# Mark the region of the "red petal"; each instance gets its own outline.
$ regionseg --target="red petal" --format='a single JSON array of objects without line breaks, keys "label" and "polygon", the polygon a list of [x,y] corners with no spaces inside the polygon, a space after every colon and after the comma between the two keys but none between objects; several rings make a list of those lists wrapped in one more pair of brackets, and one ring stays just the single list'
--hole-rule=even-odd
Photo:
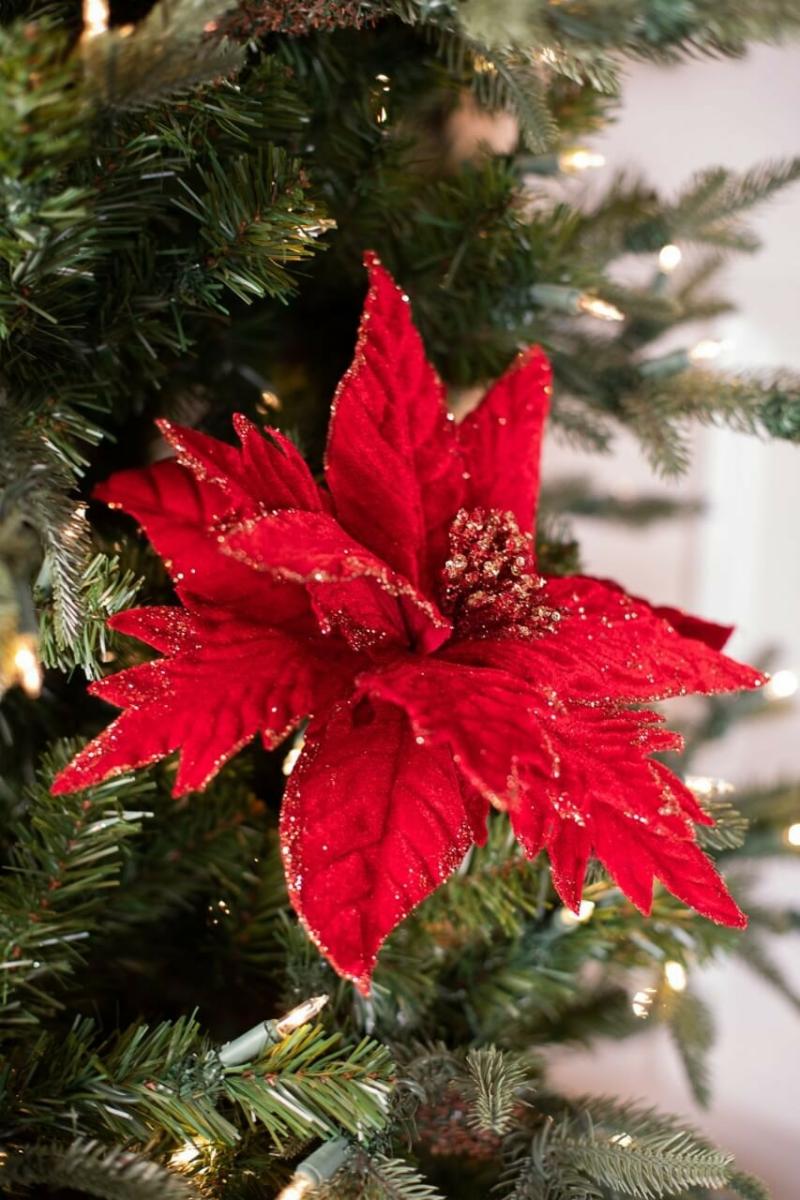
[{"label": "red petal", "polygon": [[479,406],[465,418],[457,430],[468,474],[469,506],[511,510],[523,532],[534,529],[539,490],[541,443],[551,395],[552,370],[549,361],[541,348],[534,346],[519,356],[509,370],[492,386]]},{"label": "red petal", "polygon": [[323,619],[323,630],[338,629],[360,649],[372,643],[390,642],[407,645],[412,641],[419,649],[430,650],[441,644],[451,632],[450,622],[405,579],[350,537],[332,516],[322,513],[307,513],[287,510],[244,524],[226,538],[225,547],[233,556],[260,571],[308,585],[314,604]]},{"label": "red petal", "polygon": [[[304,715],[335,700],[348,676],[349,656],[314,658],[306,642],[272,631],[235,624],[229,617],[216,627],[209,622],[197,625],[198,643],[172,656],[126,670],[92,685],[93,693],[127,710],[88,746],[58,776],[52,789],[56,794],[86,787],[119,772],[150,763],[181,748],[181,760],[174,794],[203,789],[224,762],[260,731],[268,744],[276,745]],[[164,610],[159,610],[150,634],[160,639]]]},{"label": "red petal", "polygon": [[199,481],[188,469],[170,459],[146,469],[119,472],[95,489],[95,496],[115,508],[123,509],[138,521],[167,567],[182,600],[192,608],[214,606],[229,608],[245,619],[293,628],[313,628],[304,590],[257,575],[249,568],[221,552],[215,525],[229,512],[229,498],[217,484]]},{"label": "red petal", "polygon": [[157,421],[162,434],[176,450],[181,463],[194,474],[199,481],[216,485],[225,492],[229,505],[243,515],[251,515],[266,508],[270,509],[287,507],[317,510],[322,507],[319,490],[303,458],[292,444],[277,431],[269,429],[262,434],[245,416],[237,414],[234,418],[234,426],[242,444],[241,450],[196,430],[176,425],[166,420]]},{"label": "red petal", "polygon": [[163,653],[174,655],[184,650],[198,649],[202,643],[197,621],[184,608],[176,606],[150,606],[131,609],[112,615],[107,623],[110,628],[125,635],[132,636]]},{"label": "red petal", "polygon": [[446,552],[448,527],[462,503],[464,469],[451,421],[446,416],[443,385],[426,359],[421,340],[412,323],[409,302],[374,255],[368,255],[369,287],[353,363],[340,384],[333,406],[326,459],[326,477],[334,500],[336,516],[349,533],[430,595]]},{"label": "red petal", "polygon": [[616,586],[592,578],[576,576],[549,580],[544,591],[544,602],[561,610],[562,618],[554,633],[526,643],[519,660],[531,659],[527,672],[540,675],[547,655],[562,656],[562,666],[571,655],[574,665],[567,678],[570,695],[593,701],[608,699],[632,701],[657,699],[689,693],[712,694],[760,686],[766,679],[759,671],[726,657],[698,638],[683,636],[645,602],[635,599]]},{"label": "red petal", "polygon": [[724,625],[706,620],[685,612],[679,609],[667,606],[659,606],[652,609],[660,617],[665,620],[683,637],[701,641],[714,650],[719,651],[723,650],[734,631],[734,626]]},{"label": "red petal", "polygon": [[512,824],[525,850],[532,857],[544,846],[551,859],[554,885],[567,906],[578,908],[588,853],[595,852],[625,894],[645,913],[651,911],[653,880],[658,879],[679,898],[710,919],[729,925],[741,925],[745,920],[710,861],[697,846],[691,822],[699,811],[691,794],[663,765],[650,761],[648,756],[658,745],[655,714],[561,707],[557,711],[551,734],[558,772],[530,774],[511,813]]},{"label": "red petal", "polygon": [[456,762],[475,788],[499,807],[506,807],[514,798],[520,775],[535,763],[537,771],[548,771],[552,764],[548,741],[546,700],[520,686],[519,681],[503,671],[463,666],[434,657],[420,658],[409,657],[386,668],[359,676],[359,685],[364,692],[401,706],[410,717],[416,737],[434,744],[448,744]]},{"label": "red petal", "polygon": [[355,981],[366,995],[379,947],[396,925],[456,868],[472,841],[472,827],[480,821],[481,813],[469,809],[448,750],[418,744],[404,715],[393,706],[360,701],[341,704],[326,721],[312,723],[306,734],[306,746],[290,778],[281,812],[281,828],[288,884],[292,902],[318,946],[339,972]]}]

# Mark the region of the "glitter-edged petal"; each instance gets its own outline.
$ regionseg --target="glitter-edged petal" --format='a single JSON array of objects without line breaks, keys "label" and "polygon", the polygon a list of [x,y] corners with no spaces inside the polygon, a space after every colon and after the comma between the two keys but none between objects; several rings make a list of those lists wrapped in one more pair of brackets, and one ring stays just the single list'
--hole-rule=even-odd
[{"label": "glitter-edged petal", "polygon": [[271,578],[256,575],[254,571],[222,554],[216,527],[229,516],[230,498],[217,483],[199,481],[193,473],[172,459],[148,468],[122,471],[96,487],[94,496],[114,508],[123,510],[137,520],[166,565],[180,598],[190,609],[230,611],[239,617],[281,625],[287,622],[294,628],[304,625],[314,628],[303,589],[277,584]]},{"label": "glitter-edged petal", "polygon": [[302,717],[331,703],[345,689],[352,667],[347,650],[316,657],[307,643],[278,632],[225,622],[218,626],[197,622],[198,644],[183,645],[171,656],[128,669],[92,685],[92,693],[126,710],[61,772],[52,788],[57,794],[85,788],[121,771],[148,764],[181,749],[181,757],[174,794],[202,789],[230,757],[259,732],[270,746],[278,743]]},{"label": "glitter-edged petal", "polygon": [[380,945],[395,926],[457,867],[473,839],[473,829],[486,823],[486,802],[463,790],[450,754],[444,746],[420,746],[405,715],[396,707],[363,699],[341,703],[325,722],[312,722],[306,733],[306,746],[289,780],[281,813],[281,829],[290,899],[317,944],[339,973],[354,980],[366,995]]},{"label": "glitter-edged petal", "polygon": [[246,523],[229,533],[223,545],[228,553],[256,570],[306,585],[325,632],[340,631],[357,649],[367,649],[373,645],[393,644],[405,647],[411,639],[422,650],[436,649],[451,633],[450,621],[408,581],[348,535],[334,518],[326,514],[286,510]]},{"label": "glitter-edged petal", "polygon": [[215,485],[225,492],[230,507],[245,516],[259,511],[288,507],[316,511],[322,507],[320,492],[306,463],[295,447],[279,432],[268,428],[261,431],[243,415],[235,414],[233,422],[241,443],[241,450],[198,431],[163,420],[157,422],[162,433],[175,450],[181,463],[202,483]]},{"label": "glitter-edged petal", "polygon": [[412,322],[409,302],[373,254],[366,256],[370,282],[353,362],[340,384],[333,405],[326,456],[326,477],[340,523],[354,537],[430,596],[444,555],[449,524],[462,502],[464,467],[452,424],[445,409],[443,384],[426,358],[422,341]]},{"label": "glitter-edged petal", "polygon": [[550,858],[554,884],[564,903],[577,911],[589,853],[595,853],[624,893],[645,913],[650,912],[654,880],[706,917],[723,924],[741,926],[745,920],[714,867],[697,844],[692,821],[709,822],[683,784],[661,764],[652,761],[648,755],[669,745],[659,728],[657,714],[558,706],[550,735],[558,768],[556,773],[531,775],[510,815],[517,836],[530,858],[545,848]]},{"label": "glitter-edged petal", "polygon": [[516,794],[520,775],[535,767],[544,773],[553,765],[547,739],[547,700],[504,671],[464,666],[433,657],[409,657],[385,667],[359,676],[359,686],[365,693],[400,706],[409,716],[418,742],[448,745],[458,766],[472,785],[500,809],[510,806]]},{"label": "glitter-edged petal", "polygon": [[541,676],[543,669],[554,679],[556,667],[562,672],[561,694],[592,702],[603,700],[646,701],[688,694],[714,694],[761,686],[766,678],[759,672],[724,655],[699,636],[686,636],[644,601],[630,596],[616,585],[588,577],[575,576],[548,580],[544,593],[547,603],[562,614],[555,634],[529,642],[519,657],[523,673]]},{"label": "glitter-edged petal", "polygon": [[540,347],[534,346],[523,352],[501,378],[491,387],[478,407],[470,413],[457,428],[467,474],[467,506],[512,512],[520,528],[527,533],[534,529],[539,490],[541,446],[552,387],[552,370],[548,359]]}]

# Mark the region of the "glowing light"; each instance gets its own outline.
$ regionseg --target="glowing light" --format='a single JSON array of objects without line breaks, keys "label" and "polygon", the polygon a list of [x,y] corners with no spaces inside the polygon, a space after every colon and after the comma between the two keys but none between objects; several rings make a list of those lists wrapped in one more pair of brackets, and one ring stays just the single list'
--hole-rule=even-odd
[{"label": "glowing light", "polygon": [[37,640],[35,634],[19,634],[13,639],[10,656],[11,666],[11,682],[19,684],[28,696],[32,698],[38,697],[41,693],[43,681],[43,674],[37,652]]},{"label": "glowing light", "polygon": [[169,1160],[171,1166],[179,1170],[184,1169],[196,1161],[201,1155],[201,1145],[191,1142],[186,1142],[184,1146],[172,1153]]},{"label": "glowing light", "polygon": [[596,907],[595,902],[588,900],[581,900],[577,914],[569,908],[562,908],[560,914],[561,923],[565,926],[570,927],[587,922],[591,917]]},{"label": "glowing light", "polygon": [[658,257],[658,263],[660,271],[666,274],[672,273],[679,265],[683,257],[681,249],[676,244],[668,243],[662,247]]},{"label": "glowing light", "polygon": [[561,171],[568,173],[581,172],[588,169],[597,169],[603,167],[606,161],[603,154],[595,152],[583,147],[576,147],[562,153],[558,157],[558,164]]},{"label": "glowing light", "polygon": [[703,339],[688,351],[688,357],[691,362],[696,363],[706,362],[715,360],[719,355],[723,348],[723,342],[716,339]]},{"label": "glowing light", "polygon": [[295,1176],[283,1190],[279,1194],[276,1200],[301,1200],[310,1193],[314,1186],[313,1181],[305,1176]]},{"label": "glowing light", "polygon": [[651,987],[636,992],[632,999],[631,1007],[634,1014],[637,1018],[644,1019],[649,1017],[655,993],[655,989]]},{"label": "glowing light", "polygon": [[624,1148],[628,1148],[633,1142],[633,1138],[628,1132],[624,1132],[615,1135],[610,1138],[611,1143],[616,1144]]},{"label": "glowing light", "polygon": [[579,311],[600,319],[608,321],[625,321],[625,315],[614,305],[604,300],[583,293],[578,299],[577,304]]},{"label": "glowing light", "polygon": [[698,798],[707,799],[712,799],[735,792],[734,785],[725,780],[708,776],[696,776],[690,775],[685,777],[684,783]]},{"label": "glowing light", "polygon": [[771,699],[779,700],[791,698],[798,690],[800,683],[795,672],[787,669],[782,669],[774,673],[764,688],[764,693]]},{"label": "glowing light", "polygon": [[328,995],[317,995],[306,1000],[277,1021],[275,1025],[275,1033],[280,1038],[284,1038],[298,1028],[314,1020],[322,1010],[328,1002]]},{"label": "glowing light", "polygon": [[795,848],[800,848],[800,822],[796,822],[788,827],[785,834],[785,839],[788,844]]},{"label": "glowing light", "polygon": [[681,992],[686,989],[688,982],[688,978],[686,970],[682,964],[676,961],[667,961],[664,966],[664,973],[666,984],[674,991]]},{"label": "glowing light", "polygon": [[87,41],[108,31],[109,24],[109,7],[106,0],[84,0],[83,9],[83,23],[82,40]]}]

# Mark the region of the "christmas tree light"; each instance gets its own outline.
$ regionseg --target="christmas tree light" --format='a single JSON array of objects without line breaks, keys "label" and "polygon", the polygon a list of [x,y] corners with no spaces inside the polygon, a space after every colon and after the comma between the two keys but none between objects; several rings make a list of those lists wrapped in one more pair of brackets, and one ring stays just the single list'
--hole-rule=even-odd
[{"label": "christmas tree light", "polygon": [[797,692],[800,682],[796,673],[788,669],[781,669],[774,673],[764,688],[764,693],[770,700],[783,700],[791,698]]},{"label": "christmas tree light", "polygon": [[297,1166],[292,1179],[279,1195],[277,1200],[299,1200],[313,1193],[320,1185],[328,1182],[344,1164],[350,1152],[350,1145],[345,1138],[336,1138],[323,1144]]},{"label": "christmas tree light", "polygon": [[659,270],[665,274],[671,274],[679,265],[683,257],[681,249],[675,244],[669,243],[664,245],[659,253],[658,260]]},{"label": "christmas tree light", "polygon": [[243,1034],[222,1046],[217,1054],[223,1065],[228,1067],[256,1060],[268,1045],[281,1041],[298,1028],[313,1021],[328,1002],[327,995],[318,995],[305,1000],[280,1019],[261,1022]]}]

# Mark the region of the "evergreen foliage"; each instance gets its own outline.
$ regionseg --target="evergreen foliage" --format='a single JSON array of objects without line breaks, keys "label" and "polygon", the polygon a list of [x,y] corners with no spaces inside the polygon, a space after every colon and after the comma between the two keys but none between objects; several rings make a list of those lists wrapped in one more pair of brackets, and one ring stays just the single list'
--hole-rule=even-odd
[{"label": "evergreen foliage", "polygon": [[[55,800],[47,791],[54,772],[107,717],[82,691],[83,679],[140,660],[141,648],[105,629],[106,618],[141,598],[169,603],[170,587],[129,523],[89,508],[92,484],[115,469],[154,460],[161,452],[151,419],[162,412],[225,436],[235,409],[284,428],[319,466],[330,398],[350,355],[362,290],[361,251],[372,246],[407,288],[425,341],[457,404],[464,391],[499,374],[522,344],[541,341],[555,363],[554,426],[565,436],[603,452],[622,426],[633,431],[658,471],[686,468],[689,424],[700,420],[794,441],[800,436],[800,382],[789,374],[728,377],[659,352],[665,334],[730,310],[715,281],[729,255],[758,249],[746,215],[800,176],[800,160],[768,163],[743,173],[710,167],[667,198],[633,175],[616,175],[586,203],[558,160],[613,112],[625,59],[741,54],[749,42],[797,34],[800,14],[792,0],[729,4],[591,0],[579,7],[536,0],[393,0],[351,3],[328,0],[159,0],[154,7],[122,0],[110,30],[83,37],[74,4],[17,1],[4,7],[0,34],[0,565],[13,584],[16,629],[35,600],[46,688],[37,702],[11,688],[0,706],[0,1189],[13,1200],[70,1192],[124,1200],[272,1200],[315,1147],[346,1138],[346,1160],[318,1194],[358,1200],[431,1200],[496,1195],[502,1200],[765,1199],[763,1186],[680,1122],[635,1105],[553,1093],[541,1048],[667,1026],[698,1101],[709,1101],[713,1020],[696,991],[671,988],[664,964],[686,969],[734,952],[800,1008],[771,954],[770,937],[800,929],[800,913],[750,905],[752,927],[743,937],[706,921],[660,890],[647,920],[595,869],[584,895],[591,912],[579,921],[562,909],[543,864],[523,859],[500,818],[454,874],[389,940],[368,1001],[331,973],[288,907],[276,830],[282,755],[251,748],[196,803],[173,800],[169,764]],[[702,839],[737,881],[736,863],[788,852],[785,829],[797,818],[798,784],[706,799],[717,824]],[[573,571],[580,553],[564,514],[642,523],[694,511],[646,497],[623,503],[573,479],[550,491],[537,546],[543,570]],[[320,993],[329,999],[317,1025],[303,1024],[236,1066],[219,1057],[224,1042]],[[686,726],[689,755],[738,721],[771,711],[768,698],[710,698]],[[499,154],[462,126],[500,113],[518,124],[515,145]],[[670,240],[695,248],[671,280],[656,274],[655,254]],[[606,324],[575,308],[581,295],[618,305],[625,320]],[[651,278],[622,284],[618,265],[633,258]],[[632,972],[650,981],[638,1014],[632,1008]]]}]

